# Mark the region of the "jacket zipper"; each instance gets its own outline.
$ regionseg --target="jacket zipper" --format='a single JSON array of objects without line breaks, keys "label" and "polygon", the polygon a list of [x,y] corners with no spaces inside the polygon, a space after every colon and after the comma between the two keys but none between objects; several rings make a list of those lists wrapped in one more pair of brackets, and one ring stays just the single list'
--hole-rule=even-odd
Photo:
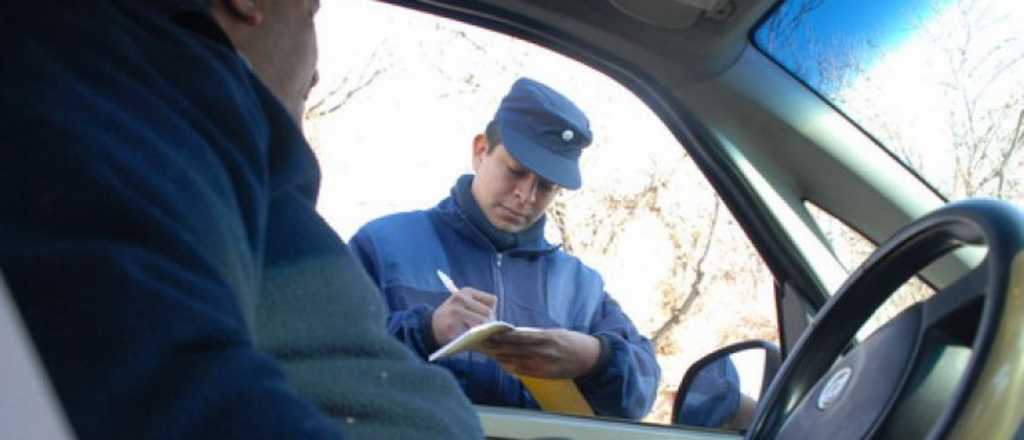
[{"label": "jacket zipper", "polygon": [[495,313],[495,317],[498,321],[502,319],[502,313],[504,302],[504,293],[503,280],[501,270],[503,256],[500,252],[496,254],[494,276],[496,285],[497,303]]},{"label": "jacket zipper", "polygon": [[[482,233],[472,228],[479,238],[495,252],[495,263],[492,269],[494,279],[497,298],[497,305],[495,309],[495,320],[502,320],[502,314],[501,312],[504,308],[504,289],[501,268],[503,260],[503,254],[492,245]],[[503,396],[508,392],[506,380],[502,380],[503,369],[495,362],[496,367],[494,371],[496,381],[498,385],[498,395]],[[457,208],[456,212],[465,223],[471,224],[466,216]],[[518,402],[521,398],[522,386],[519,386],[520,394],[515,397]],[[474,354],[471,350],[469,354],[471,360]]]},{"label": "jacket zipper", "polygon": [[[502,313],[504,302],[504,290],[501,269],[503,256],[501,252],[496,252],[494,270],[493,269],[497,299],[497,303],[495,309],[495,320],[502,320]],[[499,366],[494,372],[498,386],[498,392],[499,396],[504,396],[507,392],[506,381],[502,379],[502,370]]]}]

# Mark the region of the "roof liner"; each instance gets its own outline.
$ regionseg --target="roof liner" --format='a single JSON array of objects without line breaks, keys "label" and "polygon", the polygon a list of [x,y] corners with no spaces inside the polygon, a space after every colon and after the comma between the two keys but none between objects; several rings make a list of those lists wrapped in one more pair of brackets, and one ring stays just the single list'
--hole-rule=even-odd
[{"label": "roof liner", "polygon": [[679,86],[716,76],[733,64],[749,43],[748,34],[763,14],[774,4],[776,0],[728,0],[713,12],[702,12],[696,5],[717,5],[719,0],[598,0],[574,1],[526,0],[384,0],[403,6],[425,10],[487,27],[502,27],[501,31],[548,46],[585,61],[586,55],[592,48],[599,48],[600,52],[631,64],[646,65],[665,84]]}]

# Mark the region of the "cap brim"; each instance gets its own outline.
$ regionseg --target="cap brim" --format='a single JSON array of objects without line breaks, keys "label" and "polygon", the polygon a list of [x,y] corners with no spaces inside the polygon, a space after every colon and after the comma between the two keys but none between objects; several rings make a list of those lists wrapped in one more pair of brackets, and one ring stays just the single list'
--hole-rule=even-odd
[{"label": "cap brim", "polygon": [[501,127],[502,142],[510,155],[525,167],[541,177],[566,189],[575,190],[581,187],[581,178],[577,161],[559,155],[542,146],[535,143],[528,138],[520,135],[515,130],[511,130]]}]

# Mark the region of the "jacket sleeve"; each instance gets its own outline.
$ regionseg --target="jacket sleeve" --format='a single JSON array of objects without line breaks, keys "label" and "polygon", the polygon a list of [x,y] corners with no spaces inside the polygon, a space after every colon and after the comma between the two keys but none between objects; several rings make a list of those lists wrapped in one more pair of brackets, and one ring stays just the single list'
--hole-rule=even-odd
[{"label": "jacket sleeve", "polygon": [[350,241],[349,245],[385,298],[388,307],[387,328],[390,333],[424,360],[439,347],[433,335],[432,320],[434,309],[426,305],[420,304],[408,309],[401,307],[397,302],[402,300],[390,294],[383,282],[384,273],[379,269],[380,265],[377,259],[378,254],[374,245],[373,234],[365,226],[355,234]]},{"label": "jacket sleeve", "polygon": [[[253,348],[246,315],[246,300],[259,288],[261,207],[265,200],[264,153],[249,128],[238,123],[250,117],[235,100],[245,95],[243,68],[228,51],[220,51],[221,59],[193,55],[204,45],[184,38],[169,39],[167,61],[178,65],[179,75],[158,75],[171,65],[155,65],[139,60],[154,34],[177,35],[164,21],[130,23],[110,2],[88,2],[53,14],[57,5],[46,2],[0,5],[0,16],[23,17],[0,31],[0,38],[10,43],[0,74],[6,85],[0,93],[0,164],[0,205],[0,267],[77,438],[265,438],[342,439],[341,428],[296,394],[275,361]],[[224,119],[211,123],[190,107],[222,100],[210,115],[225,113]],[[202,89],[193,96],[177,95],[171,84],[184,77]],[[218,122],[226,124],[216,142],[198,132],[213,133]]]},{"label": "jacket sleeve", "polygon": [[576,382],[595,411],[599,415],[640,419],[648,413],[653,405],[660,377],[660,369],[656,360],[651,342],[639,333],[615,300],[606,294],[590,326],[590,334],[601,339],[602,357],[591,371],[577,378]]}]

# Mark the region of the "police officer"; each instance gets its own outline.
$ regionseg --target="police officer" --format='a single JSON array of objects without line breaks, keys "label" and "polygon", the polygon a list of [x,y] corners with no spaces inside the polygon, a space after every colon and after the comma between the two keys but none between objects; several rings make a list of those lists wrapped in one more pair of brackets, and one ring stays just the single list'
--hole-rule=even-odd
[{"label": "police officer", "polygon": [[[360,228],[350,243],[385,296],[389,308],[388,327],[391,333],[423,358],[463,332],[494,317],[515,325],[542,328],[540,332],[512,332],[489,339],[483,353],[465,352],[441,361],[455,376],[466,393],[474,403],[520,407],[537,407],[536,401],[512,373],[531,377],[573,379],[596,414],[638,419],[646,414],[653,404],[660,373],[650,341],[641,336],[617,303],[605,291],[601,275],[544,238],[545,211],[562,188],[574,190],[582,186],[578,160],[592,139],[588,119],[576,105],[550,87],[525,77],[515,82],[484,132],[476,135],[471,146],[474,175],[459,176],[448,197],[430,210],[394,214],[377,219]],[[460,289],[450,294],[435,274],[439,270],[450,275]]]}]

